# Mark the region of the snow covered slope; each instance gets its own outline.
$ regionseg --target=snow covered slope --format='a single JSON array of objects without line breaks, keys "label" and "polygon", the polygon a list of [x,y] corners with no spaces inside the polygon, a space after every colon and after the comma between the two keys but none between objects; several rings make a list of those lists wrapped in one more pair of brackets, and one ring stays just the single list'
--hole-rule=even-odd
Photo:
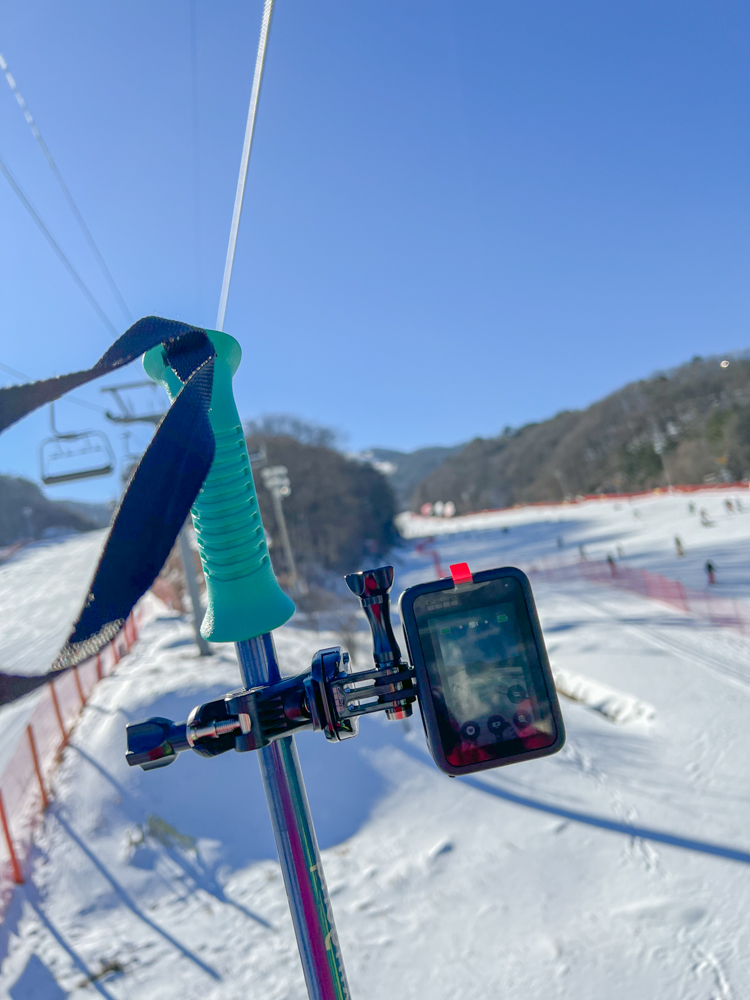
[{"label": "snow covered slope", "polygon": [[[581,545],[589,559],[603,559],[609,554],[631,566],[661,573],[696,590],[706,589],[705,561],[711,560],[717,568],[717,596],[750,597],[750,568],[748,562],[750,531],[750,491],[722,490],[704,490],[691,494],[656,494],[625,500],[592,500],[574,504],[530,507],[469,515],[448,519],[399,514],[400,529],[407,538],[436,537],[436,547],[446,566],[452,554],[464,552],[470,562],[473,553],[479,569],[499,558],[508,562],[577,561]],[[675,535],[680,537],[686,555],[677,557]],[[427,573],[432,559],[425,555],[421,562]],[[700,510],[705,510],[709,524],[702,524]],[[726,500],[732,501],[734,512],[727,511]]]},{"label": "snow covered slope", "polygon": [[[46,673],[65,640],[80,610],[107,532],[97,531],[32,544],[23,548],[9,561],[0,565],[0,671],[7,674],[37,675]],[[0,707],[0,768],[4,767],[13,753],[43,690],[39,688],[19,700]]]},{"label": "snow covered slope", "polygon": [[45,673],[62,646],[81,608],[101,552],[106,532],[102,530],[40,542],[24,547],[10,560],[0,566],[0,670],[6,674],[29,675]]},{"label": "snow covered slope", "polygon": [[[727,630],[712,628],[634,595],[577,581],[563,587],[541,584],[535,589],[554,669],[611,697],[652,709],[614,722],[595,705],[564,700],[568,743],[557,756],[453,781],[438,773],[427,756],[420,724],[364,719],[359,738],[331,747],[319,735],[303,734],[298,741],[352,990],[356,1000],[452,1000],[456,997],[563,1000],[707,1000],[745,997],[750,976],[749,933],[741,916],[750,903],[750,642]],[[305,993],[255,760],[232,752],[212,761],[185,754],[170,768],[147,774],[124,764],[125,721],[155,714],[182,718],[192,705],[237,685],[232,648],[220,646],[211,662],[193,655],[188,625],[170,614],[150,623],[118,673],[100,684],[67,750],[56,782],[56,797],[39,839],[32,882],[18,890],[3,930],[0,992],[16,1000],[103,997],[132,1000],[240,999],[303,1000]],[[557,524],[534,509],[507,514],[509,526],[441,537],[439,544],[444,563],[468,559],[473,568],[533,560],[556,549]],[[669,554],[658,539],[676,529],[667,515],[648,535],[630,509],[600,504],[590,516],[575,507],[565,527],[566,545],[626,545],[627,556],[664,573]],[[288,627],[277,632],[280,657],[289,670],[306,668],[313,649],[338,642],[338,636]],[[750,517],[738,515],[724,549],[738,595],[749,594],[740,569],[750,554]],[[404,551],[396,588],[432,576],[429,557]]]}]

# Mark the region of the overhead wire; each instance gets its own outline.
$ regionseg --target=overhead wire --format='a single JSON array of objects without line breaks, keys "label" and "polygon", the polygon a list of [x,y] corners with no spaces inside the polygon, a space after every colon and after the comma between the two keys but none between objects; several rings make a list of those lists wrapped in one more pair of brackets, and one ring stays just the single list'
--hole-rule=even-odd
[{"label": "overhead wire", "polygon": [[202,217],[200,195],[200,175],[201,171],[199,117],[198,55],[197,30],[197,0],[190,0],[189,7],[190,33],[191,91],[192,147],[192,176],[194,215],[194,263],[196,315],[200,315],[201,307],[202,269],[201,265],[202,233]]},{"label": "overhead wire", "polygon": [[13,190],[51,246],[66,269],[89,303],[105,325],[116,338],[118,336],[118,332],[94,296],[76,270],[43,221],[34,207],[20,187],[2,158],[0,156],[0,170],[4,175]]},{"label": "overhead wire", "polygon": [[217,331],[223,331],[238,234],[243,204],[257,109],[274,0],[265,0],[249,107],[237,187],[231,225],[216,326]]},{"label": "overhead wire", "polygon": [[121,293],[60,171],[22,95],[3,55],[0,52],[0,68],[4,73],[9,86],[14,96],[62,191],[91,251],[95,258],[123,314],[128,322],[133,323],[133,318]]}]

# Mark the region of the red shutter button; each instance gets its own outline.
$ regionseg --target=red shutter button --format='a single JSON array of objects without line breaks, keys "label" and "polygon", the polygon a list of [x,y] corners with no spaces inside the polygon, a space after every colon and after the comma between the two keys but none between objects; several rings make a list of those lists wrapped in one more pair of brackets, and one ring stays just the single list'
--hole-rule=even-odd
[{"label": "red shutter button", "polygon": [[454,585],[474,582],[467,562],[450,565],[450,570]]}]

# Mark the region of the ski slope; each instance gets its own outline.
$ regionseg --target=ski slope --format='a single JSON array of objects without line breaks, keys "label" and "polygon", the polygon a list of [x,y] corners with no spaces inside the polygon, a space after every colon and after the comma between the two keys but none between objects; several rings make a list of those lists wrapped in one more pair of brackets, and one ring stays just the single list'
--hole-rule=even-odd
[{"label": "ski slope", "polygon": [[[748,598],[750,591],[747,542],[750,535],[750,490],[701,490],[691,494],[658,494],[622,500],[591,500],[573,504],[527,507],[462,516],[449,519],[403,514],[399,516],[401,532],[408,538],[436,537],[438,552],[449,537],[470,533],[465,551],[474,552],[482,567],[497,556],[527,564],[578,561],[582,545],[587,558],[604,559],[609,554],[631,566],[655,572],[680,581],[693,590],[707,590],[706,561],[713,561],[717,571],[716,595]],[[686,555],[677,557],[675,535],[680,538]],[[708,525],[702,524],[700,511],[705,509]],[[728,499],[736,510],[730,513],[725,506]],[[428,556],[423,558],[424,567],[432,564]]]},{"label": "ski slope", "polygon": [[65,641],[81,609],[104,543],[106,531],[100,530],[37,542],[23,548],[7,562],[0,565],[0,669],[5,674],[36,675],[46,672]]},{"label": "ski slope", "polygon": [[[25,546],[9,561],[0,565],[0,672],[13,675],[40,675],[46,673],[67,637],[80,611],[105,539],[105,530],[81,534],[73,534]],[[12,755],[43,692],[41,687],[16,701],[0,707],[0,769],[4,767]]]},{"label": "ski slope", "polygon": [[[737,1000],[748,995],[750,952],[744,914],[750,902],[750,642],[736,633],[710,626],[635,595],[577,580],[565,585],[534,585],[553,668],[579,700],[562,701],[569,740],[559,755],[453,781],[438,773],[427,756],[419,720],[393,724],[379,717],[362,720],[359,738],[333,747],[317,734],[297,738],[354,999],[452,1000],[456,997],[563,1000]],[[223,645],[209,662],[195,656],[187,623],[170,613],[150,622],[119,672],[99,685],[65,753],[57,778],[53,803],[38,839],[31,882],[17,891],[1,935],[0,994],[18,1000],[95,997],[137,1000],[247,999],[302,1000],[306,996],[256,764],[251,755],[228,754],[213,761],[185,754],[169,768],[147,774],[124,763],[124,723],[152,714],[180,718],[194,705],[238,685],[233,649]],[[750,563],[750,515],[716,516],[716,527],[693,531],[685,498],[659,497],[621,506],[605,501],[569,508],[527,509],[431,525],[443,563],[468,560],[473,569],[556,556],[559,533],[573,552],[584,543],[593,558],[619,544],[632,562],[700,586],[700,567],[710,551],[723,582],[739,599],[750,597],[742,566]],[[305,669],[314,649],[337,643],[338,635],[289,626],[276,633],[280,657],[288,670]],[[432,576],[431,558],[404,546],[394,590]],[[669,551],[676,530],[689,553],[679,564]],[[359,663],[365,660],[366,633],[360,631]]]}]

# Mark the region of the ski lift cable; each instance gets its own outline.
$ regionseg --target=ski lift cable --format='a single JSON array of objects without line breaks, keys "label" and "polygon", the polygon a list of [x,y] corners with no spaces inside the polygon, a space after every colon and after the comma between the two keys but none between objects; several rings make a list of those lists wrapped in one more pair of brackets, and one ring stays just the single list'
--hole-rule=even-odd
[{"label": "ski lift cable", "polygon": [[192,157],[192,179],[194,211],[193,215],[194,235],[194,272],[196,295],[196,305],[199,309],[201,301],[200,291],[202,283],[201,278],[202,218],[200,194],[201,161],[200,154],[199,105],[198,60],[197,0],[190,0],[189,9],[190,35],[191,91]]},{"label": "ski lift cable", "polygon": [[11,187],[49,243],[64,266],[89,303],[110,332],[117,338],[118,332],[96,299],[82,279],[37,212],[14,178],[4,160],[0,157],[0,170],[6,178]]},{"label": "ski lift cable", "polygon": [[86,223],[62,175],[33,118],[2,53],[0,53],[0,66],[21,110],[55,177],[102,272],[124,316],[129,323],[133,323],[133,318],[117,285]]},{"label": "ski lift cable", "polygon": [[216,325],[217,331],[223,331],[229,291],[245,190],[257,109],[274,0],[265,0],[249,107],[233,213]]}]

